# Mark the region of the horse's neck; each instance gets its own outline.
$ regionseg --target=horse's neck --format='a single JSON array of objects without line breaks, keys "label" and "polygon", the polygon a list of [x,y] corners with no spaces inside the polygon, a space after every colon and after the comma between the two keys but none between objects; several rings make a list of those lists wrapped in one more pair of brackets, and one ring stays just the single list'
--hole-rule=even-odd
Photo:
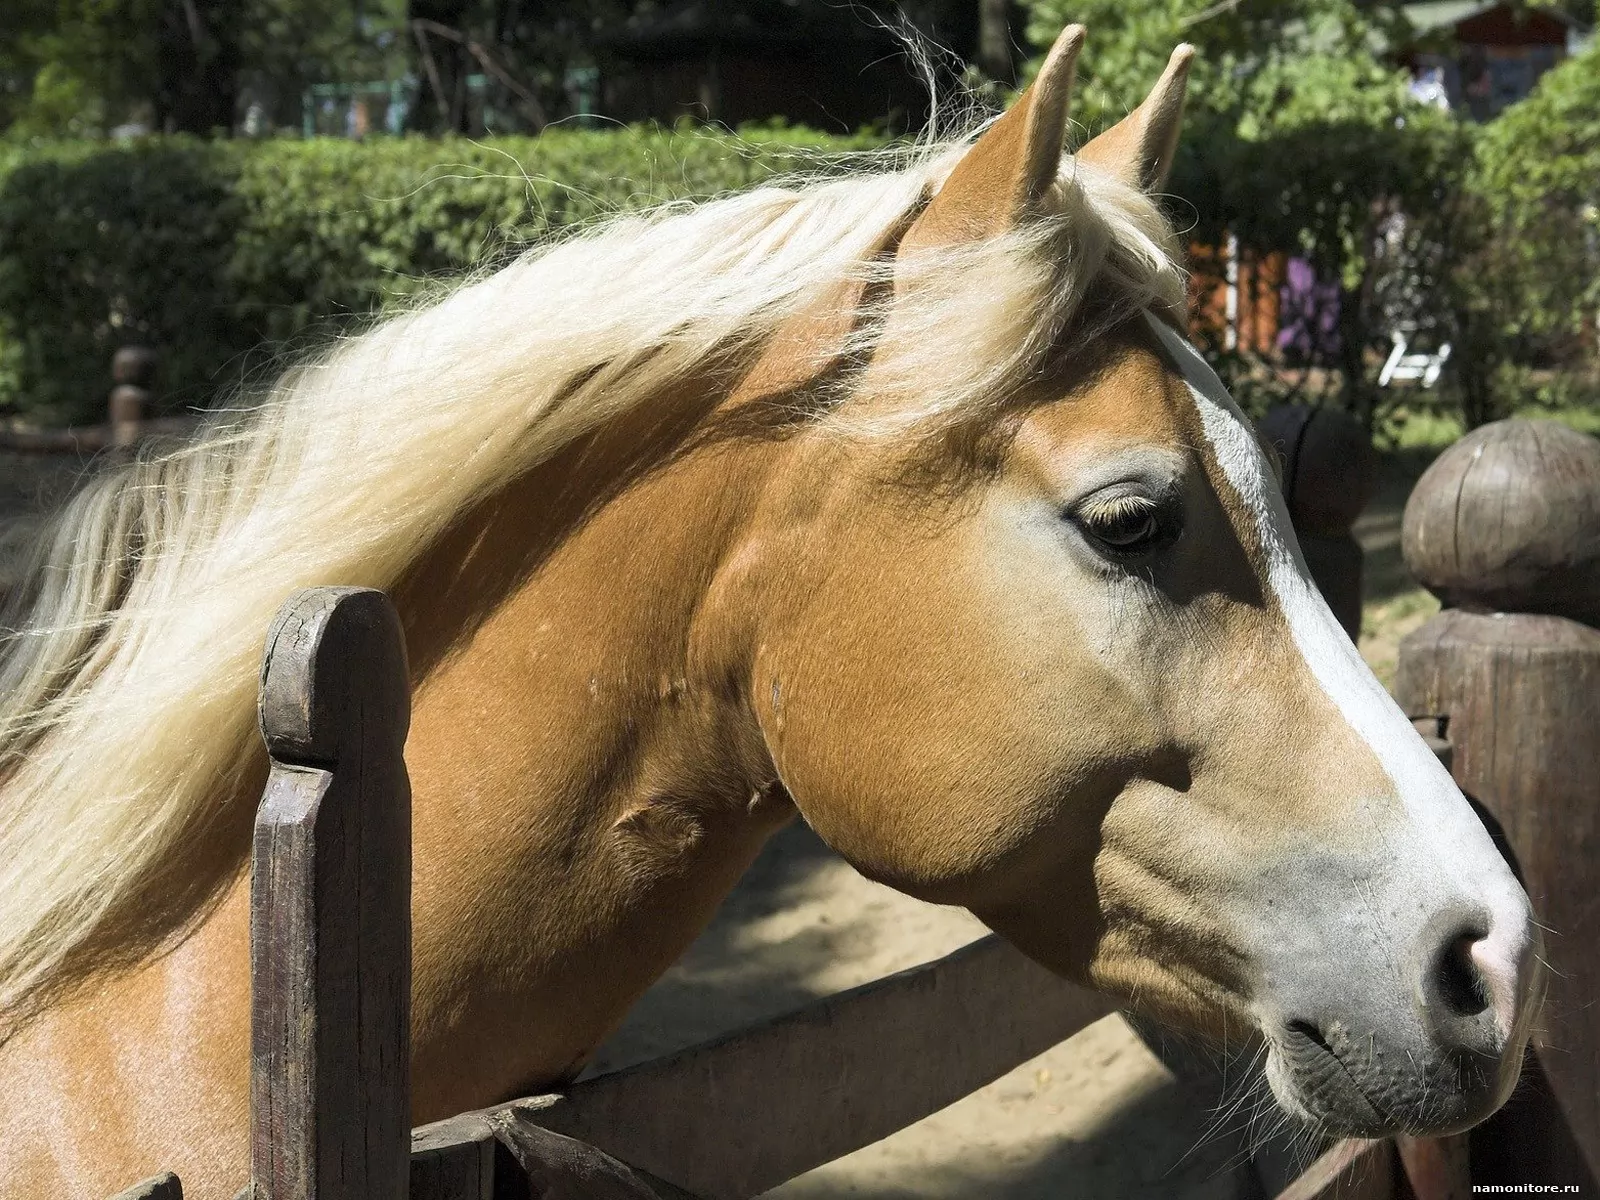
[{"label": "horse's neck", "polygon": [[[777,447],[730,441],[655,465],[632,460],[626,437],[607,436],[576,448],[475,511],[396,592],[413,649],[418,683],[407,757],[414,785],[415,1064],[420,1118],[474,1105],[576,1071],[637,997],[699,931],[770,832],[790,814],[742,691],[750,651],[736,550]],[[591,501],[594,479],[633,480],[596,509]]]}]

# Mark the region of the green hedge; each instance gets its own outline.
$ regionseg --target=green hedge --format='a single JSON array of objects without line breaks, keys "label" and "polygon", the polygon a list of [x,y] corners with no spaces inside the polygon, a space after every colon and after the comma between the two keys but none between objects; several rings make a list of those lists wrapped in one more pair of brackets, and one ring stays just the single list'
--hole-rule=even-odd
[{"label": "green hedge", "polygon": [[426,140],[222,142],[156,138],[121,147],[79,143],[0,148],[0,410],[43,423],[95,421],[103,417],[111,354],[133,341],[158,346],[164,358],[160,387],[165,408],[202,405],[275,362],[282,351],[316,341],[447,274],[508,254],[543,234],[608,212],[738,189],[766,178],[809,170],[865,143],[791,130],[748,134],[618,130],[550,132],[540,137],[479,142]]}]

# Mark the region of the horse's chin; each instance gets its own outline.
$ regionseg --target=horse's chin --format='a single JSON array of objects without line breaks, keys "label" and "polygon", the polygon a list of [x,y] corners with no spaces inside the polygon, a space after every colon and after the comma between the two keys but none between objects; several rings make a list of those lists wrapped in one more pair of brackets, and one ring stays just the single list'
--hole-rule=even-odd
[{"label": "horse's chin", "polygon": [[1373,1058],[1370,1046],[1350,1039],[1327,1037],[1310,1028],[1290,1026],[1269,1037],[1265,1076],[1277,1103],[1291,1118],[1327,1137],[1379,1138],[1400,1134],[1439,1136],[1461,1132],[1483,1121],[1505,1102],[1516,1081],[1479,1057],[1458,1054],[1421,1066],[1408,1062],[1403,1069],[1387,1069]]}]

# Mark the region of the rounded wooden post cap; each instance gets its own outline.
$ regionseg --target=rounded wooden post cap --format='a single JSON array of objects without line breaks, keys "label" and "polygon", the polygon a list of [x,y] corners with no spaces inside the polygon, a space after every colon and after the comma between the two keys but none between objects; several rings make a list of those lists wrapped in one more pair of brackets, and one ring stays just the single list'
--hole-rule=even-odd
[{"label": "rounded wooden post cap", "polygon": [[1406,505],[1402,529],[1402,552],[1412,574],[1447,605],[1472,610],[1555,614],[1600,626],[1600,441],[1553,421],[1513,419],[1482,426],[1451,446],[1423,474]]},{"label": "rounded wooden post cap", "polygon": [[271,756],[282,761],[321,767],[337,762],[342,745],[360,723],[371,720],[396,733],[402,744],[409,722],[409,696],[404,635],[395,607],[383,592],[366,588],[316,587],[296,591],[282,605],[269,628],[262,664],[258,706],[259,726]]},{"label": "rounded wooden post cap", "polygon": [[159,354],[151,348],[139,345],[126,345],[115,351],[112,362],[112,376],[116,384],[137,386],[147,388],[152,386],[159,363]]},{"label": "rounded wooden post cap", "polygon": [[1331,538],[1344,537],[1372,497],[1376,479],[1376,459],[1367,432],[1360,422],[1343,411],[1299,405],[1285,405],[1272,408],[1258,424],[1262,439],[1277,450],[1282,462],[1284,498],[1298,532]]}]

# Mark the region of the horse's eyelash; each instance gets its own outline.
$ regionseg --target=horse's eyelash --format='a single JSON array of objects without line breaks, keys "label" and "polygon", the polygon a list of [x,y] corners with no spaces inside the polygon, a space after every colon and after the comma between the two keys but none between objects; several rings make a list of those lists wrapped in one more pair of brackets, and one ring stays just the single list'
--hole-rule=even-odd
[{"label": "horse's eyelash", "polygon": [[1128,494],[1097,500],[1084,508],[1084,516],[1089,519],[1112,520],[1151,513],[1156,509],[1157,505],[1151,498],[1138,494]]}]

